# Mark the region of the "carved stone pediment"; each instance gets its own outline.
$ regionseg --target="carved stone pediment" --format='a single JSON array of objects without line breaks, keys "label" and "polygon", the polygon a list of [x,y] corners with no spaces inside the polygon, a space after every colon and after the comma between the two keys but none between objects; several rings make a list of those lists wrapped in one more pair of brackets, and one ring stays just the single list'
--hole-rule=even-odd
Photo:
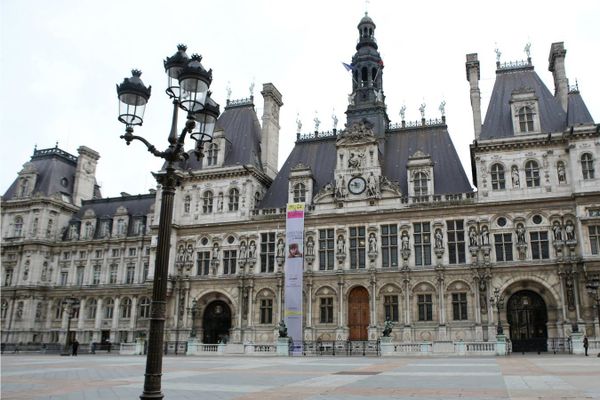
[{"label": "carved stone pediment", "polygon": [[353,145],[371,143],[376,141],[373,129],[373,125],[367,121],[362,121],[360,122],[356,122],[352,124],[338,136],[337,141],[337,146],[344,145]]}]

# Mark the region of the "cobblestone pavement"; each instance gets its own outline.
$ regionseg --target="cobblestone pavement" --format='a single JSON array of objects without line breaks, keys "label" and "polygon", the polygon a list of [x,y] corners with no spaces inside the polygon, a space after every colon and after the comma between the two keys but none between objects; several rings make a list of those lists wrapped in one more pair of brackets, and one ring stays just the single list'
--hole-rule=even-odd
[{"label": "cobblestone pavement", "polygon": [[[562,355],[513,355],[509,357],[436,358],[432,357],[406,358],[335,357],[321,358],[230,357],[164,357],[162,388],[166,399],[238,399],[242,400],[325,399],[355,400],[366,399],[600,399],[600,358]],[[56,355],[5,355],[1,359],[1,399],[66,399],[81,400],[104,399],[137,399],[142,392],[145,356],[87,355],[75,357],[63,357]]]}]

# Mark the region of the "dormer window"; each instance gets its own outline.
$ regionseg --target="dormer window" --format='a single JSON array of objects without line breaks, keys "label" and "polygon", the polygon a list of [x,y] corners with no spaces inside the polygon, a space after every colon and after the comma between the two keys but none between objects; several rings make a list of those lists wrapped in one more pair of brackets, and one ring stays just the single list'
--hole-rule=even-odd
[{"label": "dormer window", "polygon": [[29,195],[29,179],[27,178],[23,178],[21,181],[19,198],[20,197],[25,197]]},{"label": "dormer window", "polygon": [[533,116],[534,114],[532,108],[533,107],[526,106],[519,108],[518,116],[520,132],[530,132],[534,131],[534,125]]},{"label": "dormer window", "polygon": [[306,202],[306,187],[304,183],[298,183],[294,185],[293,201],[296,203]]},{"label": "dormer window", "polygon": [[205,214],[212,213],[213,209],[213,193],[210,191],[206,191],[203,196],[203,213]]},{"label": "dormer window", "polygon": [[118,219],[117,224],[117,235],[125,235],[126,231],[126,227],[125,220],[123,219]]},{"label": "dormer window", "polygon": [[491,172],[492,190],[505,190],[505,171],[503,165],[499,164],[494,164],[491,168]]},{"label": "dormer window", "polygon": [[413,181],[414,193],[415,196],[427,196],[428,194],[428,179],[427,175],[423,172],[419,172],[415,173]]},{"label": "dormer window", "polygon": [[594,179],[594,162],[592,154],[588,153],[584,153],[581,157],[581,162],[583,179],[587,180],[590,179]]},{"label": "dormer window", "polygon": [[219,148],[217,144],[215,143],[211,143],[208,148],[208,151],[206,152],[207,166],[214,166],[217,164],[218,152]]},{"label": "dormer window", "polygon": [[237,188],[233,188],[229,190],[229,201],[228,205],[229,211],[237,211],[239,207],[239,191]]},{"label": "dormer window", "polygon": [[525,170],[526,180],[527,187],[540,187],[540,181],[539,166],[536,161],[531,160],[526,162],[525,166]]}]

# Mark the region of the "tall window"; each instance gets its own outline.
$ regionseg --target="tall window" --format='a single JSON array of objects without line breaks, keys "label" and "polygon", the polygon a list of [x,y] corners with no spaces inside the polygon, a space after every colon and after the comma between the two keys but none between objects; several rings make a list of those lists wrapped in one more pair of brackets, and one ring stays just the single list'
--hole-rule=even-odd
[{"label": "tall window", "polygon": [[260,269],[261,273],[274,272],[275,258],[275,232],[270,232],[268,233],[261,233],[261,267]]},{"label": "tall window", "polygon": [[333,323],[333,297],[324,297],[320,299],[320,323]]},{"label": "tall window", "polygon": [[94,285],[98,285],[100,282],[101,270],[101,266],[99,265],[95,265],[93,268],[92,280],[92,284]]},{"label": "tall window", "polygon": [[135,264],[130,263],[130,264],[127,265],[126,276],[126,284],[133,284],[135,279]]},{"label": "tall window", "polygon": [[6,268],[5,270],[3,286],[10,286],[12,282],[13,272],[13,268]]},{"label": "tall window", "polygon": [[385,295],[384,298],[384,303],[385,319],[388,320],[388,319],[395,322],[399,321],[398,302],[398,295]]},{"label": "tall window", "polygon": [[449,259],[449,264],[462,264],[466,262],[465,255],[465,245],[464,220],[449,220],[447,223],[447,236]]},{"label": "tall window", "polygon": [[294,185],[293,190],[293,201],[297,203],[306,201],[306,188],[304,183],[298,183]]},{"label": "tall window", "polygon": [[87,313],[86,314],[87,319],[94,319],[96,318],[97,306],[97,300],[95,299],[91,299],[86,302]]},{"label": "tall window", "polygon": [[350,243],[350,268],[352,269],[365,268],[366,248],[366,241],[365,236],[366,234],[364,225],[359,227],[352,227],[349,229],[350,233],[349,235]]},{"label": "tall window", "polygon": [[494,242],[496,257],[496,261],[513,261],[513,254],[512,233],[504,233],[502,234],[494,234]]},{"label": "tall window", "polygon": [[263,324],[270,324],[272,323],[273,311],[273,300],[271,299],[261,299],[260,304],[260,323]]},{"label": "tall window", "polygon": [[320,229],[319,232],[319,270],[334,270],[334,254],[335,250],[334,235],[334,229]]},{"label": "tall window", "polygon": [[219,149],[217,144],[215,143],[211,143],[208,148],[208,150],[206,153],[207,162],[207,166],[213,166],[217,164],[218,151]]},{"label": "tall window", "polygon": [[596,255],[600,254],[600,225],[593,225],[588,227],[590,244],[592,254]]},{"label": "tall window", "polygon": [[7,315],[8,309],[8,301],[4,299],[3,299],[1,303],[0,314],[1,319],[5,319]]},{"label": "tall window", "polygon": [[140,315],[139,313],[140,318],[150,318],[150,307],[151,303],[149,298],[147,297],[142,297],[139,304],[140,310]]},{"label": "tall window", "polygon": [[393,224],[394,225],[381,225],[381,239],[382,261],[382,267],[386,268],[389,267],[398,267],[398,236],[397,225]]},{"label": "tall window", "polygon": [[531,245],[532,255],[532,259],[549,259],[549,250],[548,233],[545,231],[538,231],[536,232],[530,232]]},{"label": "tall window", "polygon": [[453,320],[468,320],[467,309],[467,294],[463,292],[464,293],[452,293]]},{"label": "tall window", "polygon": [[491,166],[491,172],[492,190],[501,190],[505,189],[505,174],[504,167],[500,164],[497,163]]},{"label": "tall window", "polygon": [[149,273],[149,263],[147,262],[145,262],[143,266],[142,281],[143,282],[145,282],[147,280]]},{"label": "tall window", "polygon": [[205,214],[212,213],[213,209],[213,193],[210,191],[205,191],[203,197],[203,205],[202,212]]},{"label": "tall window", "polygon": [[22,236],[23,228],[23,218],[19,216],[16,216],[14,220],[14,237],[20,237]]},{"label": "tall window", "polygon": [[426,265],[431,265],[431,245],[430,238],[431,240],[430,226],[430,222],[425,222],[421,223],[413,223],[414,233],[415,261],[415,265],[421,266]]},{"label": "tall window", "polygon": [[519,109],[518,114],[519,126],[520,132],[531,132],[534,130],[533,115],[533,111],[531,107],[525,106]]},{"label": "tall window", "polygon": [[540,187],[540,181],[539,166],[536,161],[530,160],[525,165],[525,169],[526,181],[527,187]]},{"label": "tall window", "polygon": [[229,211],[237,211],[239,208],[239,191],[237,188],[233,188],[229,190],[229,201],[228,205]]},{"label": "tall window", "polygon": [[82,286],[84,281],[84,277],[85,267],[83,266],[78,266],[76,272],[76,283],[78,286]]},{"label": "tall window", "polygon": [[104,302],[104,318],[106,319],[110,319],[113,317],[114,307],[114,300],[110,298],[106,298]]},{"label": "tall window", "polygon": [[585,153],[581,156],[581,160],[583,179],[594,179],[594,161],[591,153]]},{"label": "tall window", "polygon": [[432,321],[433,317],[432,306],[433,305],[432,300],[432,294],[419,294],[417,299],[418,311],[418,321]]},{"label": "tall window", "polygon": [[47,238],[51,238],[51,237],[53,234],[53,219],[49,219],[47,223],[46,236]]},{"label": "tall window", "polygon": [[111,284],[115,284],[117,283],[118,273],[118,265],[114,264],[112,264],[111,266],[110,264],[109,275],[109,283]]},{"label": "tall window", "polygon": [[223,253],[223,274],[228,275],[228,274],[232,274],[232,275],[236,273],[237,254],[237,250],[224,250]]},{"label": "tall window", "polygon": [[120,309],[121,307],[121,318],[130,318],[131,316],[132,300],[129,298],[124,298],[123,300],[122,298]]},{"label": "tall window", "polygon": [[65,286],[68,284],[68,271],[62,271],[60,277],[60,285]]},{"label": "tall window", "polygon": [[190,195],[186,195],[184,198],[184,213],[189,213],[190,211],[191,200],[191,196]]},{"label": "tall window", "polygon": [[210,251],[204,251],[202,252],[198,252],[197,255],[197,275],[209,275],[210,271],[210,265],[211,255]]},{"label": "tall window", "polygon": [[126,224],[124,219],[118,219],[117,224],[117,234],[120,235],[125,235],[126,233]]},{"label": "tall window", "polygon": [[428,180],[427,175],[423,172],[417,172],[414,176],[414,182],[413,180],[414,190],[414,195],[417,196],[427,196],[428,192]]}]

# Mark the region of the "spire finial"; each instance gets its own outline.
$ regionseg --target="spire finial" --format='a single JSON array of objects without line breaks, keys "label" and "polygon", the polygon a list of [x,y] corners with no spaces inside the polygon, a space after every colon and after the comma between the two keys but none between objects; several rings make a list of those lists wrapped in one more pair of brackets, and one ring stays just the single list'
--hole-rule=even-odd
[{"label": "spire finial", "polygon": [[370,0],[365,0],[365,16],[369,15],[368,14],[368,6],[370,2]]},{"label": "spire finial", "polygon": [[332,114],[333,128],[334,132],[337,129],[338,119],[336,115],[335,114],[335,108],[333,108],[332,113]]},{"label": "spire finial", "polygon": [[57,141],[56,140],[55,147],[56,148],[58,149],[59,142]]},{"label": "spire finial", "polygon": [[250,85],[249,89],[250,93],[250,97],[253,98],[253,94],[255,85],[255,79],[253,76],[253,79]]}]

